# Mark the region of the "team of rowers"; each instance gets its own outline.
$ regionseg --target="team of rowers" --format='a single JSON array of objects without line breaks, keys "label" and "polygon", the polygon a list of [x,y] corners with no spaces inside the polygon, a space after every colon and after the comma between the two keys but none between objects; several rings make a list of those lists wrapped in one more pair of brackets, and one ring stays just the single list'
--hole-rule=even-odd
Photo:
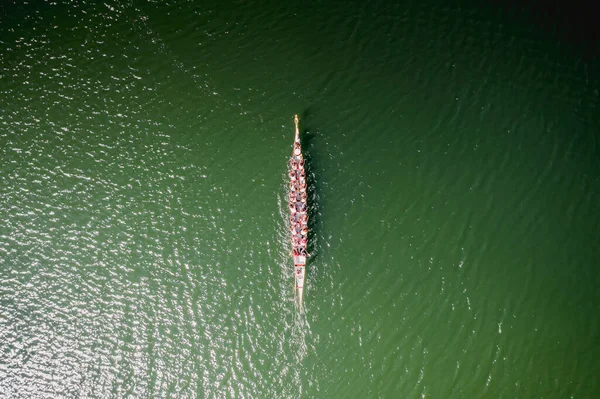
[{"label": "team of rowers", "polygon": [[304,166],[304,160],[301,151],[300,144],[294,141],[294,146],[293,155],[290,160],[290,169],[289,173],[290,183],[289,203],[290,217],[290,224],[292,247],[292,256],[308,256],[307,249],[308,226],[306,178]]}]

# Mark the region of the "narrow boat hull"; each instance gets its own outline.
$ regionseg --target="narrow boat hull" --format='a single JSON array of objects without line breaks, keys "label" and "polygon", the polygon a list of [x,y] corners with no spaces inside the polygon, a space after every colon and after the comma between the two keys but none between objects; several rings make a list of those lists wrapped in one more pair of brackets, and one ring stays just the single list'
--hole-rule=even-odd
[{"label": "narrow boat hull", "polygon": [[307,196],[306,173],[304,167],[304,160],[301,147],[298,116],[296,114],[294,118],[295,126],[295,134],[292,155],[290,159],[290,169],[289,173],[290,179],[289,205],[290,211],[290,228],[292,247],[292,255],[294,263],[295,297],[300,310],[302,309],[305,275],[306,274],[305,267],[308,255],[307,249],[308,231],[308,209]]}]

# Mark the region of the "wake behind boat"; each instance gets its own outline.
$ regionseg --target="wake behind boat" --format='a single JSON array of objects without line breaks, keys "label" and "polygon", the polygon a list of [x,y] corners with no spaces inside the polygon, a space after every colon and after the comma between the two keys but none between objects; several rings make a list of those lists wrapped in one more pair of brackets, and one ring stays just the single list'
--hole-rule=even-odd
[{"label": "wake behind boat", "polygon": [[290,228],[292,247],[292,255],[294,262],[295,296],[300,309],[302,309],[303,290],[304,288],[306,259],[308,256],[307,248],[308,230],[308,213],[306,176],[299,134],[299,122],[298,117],[296,114],[294,118],[295,126],[295,135],[292,156],[289,162],[290,168],[289,172],[290,184],[289,199],[290,221]]}]

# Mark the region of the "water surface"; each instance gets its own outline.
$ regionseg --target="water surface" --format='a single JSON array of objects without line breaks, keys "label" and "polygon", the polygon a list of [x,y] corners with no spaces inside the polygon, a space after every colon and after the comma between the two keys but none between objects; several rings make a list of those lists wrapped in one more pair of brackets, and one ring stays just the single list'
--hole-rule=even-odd
[{"label": "water surface", "polygon": [[[412,2],[399,6],[380,1],[363,4],[319,0],[294,9],[275,2],[129,2],[7,5],[0,26],[0,157],[0,309],[0,396],[15,398],[75,397],[80,398],[166,397],[231,398],[589,398],[600,392],[598,284],[600,171],[599,167],[598,64],[499,9]],[[294,113],[300,114],[311,185],[311,257],[303,315],[295,310],[285,204],[286,164],[292,146]]]}]

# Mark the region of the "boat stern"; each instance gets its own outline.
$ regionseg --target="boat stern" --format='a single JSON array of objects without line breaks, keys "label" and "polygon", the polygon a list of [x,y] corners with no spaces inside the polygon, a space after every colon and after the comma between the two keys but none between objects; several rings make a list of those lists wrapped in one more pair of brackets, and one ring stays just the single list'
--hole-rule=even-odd
[{"label": "boat stern", "polygon": [[296,264],[294,270],[295,287],[297,303],[300,309],[302,309],[303,294],[305,275],[305,266]]}]

